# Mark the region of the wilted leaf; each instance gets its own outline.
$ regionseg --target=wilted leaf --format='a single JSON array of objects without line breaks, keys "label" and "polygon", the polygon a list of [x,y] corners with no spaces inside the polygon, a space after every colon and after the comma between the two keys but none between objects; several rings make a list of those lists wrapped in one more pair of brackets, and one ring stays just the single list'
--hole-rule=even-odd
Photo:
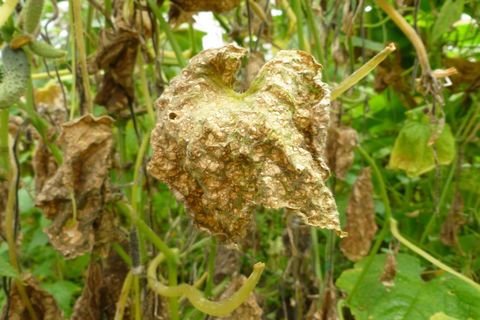
[{"label": "wilted leaf", "polygon": [[433,27],[432,32],[432,39],[435,43],[441,36],[447,32],[453,23],[459,19],[463,11],[464,4],[464,0],[447,0],[443,5]]},{"label": "wilted leaf", "polygon": [[[122,288],[123,282],[129,270],[126,264],[115,251],[111,250],[107,259],[95,259],[91,261],[88,269],[84,288],[82,294],[76,301],[73,314],[71,320],[91,320],[114,319],[116,309],[116,305]],[[125,314],[125,319],[129,319],[129,312],[127,307]]]},{"label": "wilted leaf", "polygon": [[375,214],[373,198],[373,186],[371,180],[371,169],[368,167],[362,170],[357,179],[353,187],[352,193],[349,199],[347,211],[347,221],[345,230],[349,235],[341,240],[340,247],[344,255],[351,261],[357,261],[368,254],[373,240],[377,230],[377,226],[375,222]]},{"label": "wilted leaf", "polygon": [[[368,271],[363,279],[358,285],[355,296],[353,296],[349,307],[356,320],[379,319],[404,319],[427,320],[436,313],[442,312],[458,319],[480,319],[480,304],[478,304],[480,293],[474,288],[459,279],[447,274],[437,277],[427,282],[421,279],[422,268],[417,258],[404,254],[398,254],[397,259],[397,271],[392,288],[383,285],[380,279],[382,274],[386,255],[380,254],[375,257]],[[337,281],[337,286],[348,294],[350,293],[365,265],[366,258],[355,264],[354,269],[344,271]]]},{"label": "wilted leaf", "polygon": [[[107,176],[111,163],[111,154],[113,145],[111,128],[113,121],[110,117],[93,118],[90,114],[76,120],[64,124],[63,129],[58,141],[63,150],[64,156],[63,162],[54,175],[46,181],[41,191],[36,198],[36,205],[42,209],[48,218],[53,219],[53,223],[48,227],[46,231],[53,246],[68,258],[72,258],[92,250],[94,242],[94,225],[101,213],[106,200]],[[77,211],[76,220],[73,216],[73,200]]]},{"label": "wilted leaf", "polygon": [[[22,279],[26,293],[37,317],[37,319],[48,320],[60,320],[64,318],[62,313],[57,304],[53,296],[40,287],[36,279],[31,274],[24,274]],[[6,314],[7,310],[4,305],[1,318],[3,319],[16,320],[25,320],[30,318],[27,308],[24,304],[22,299],[15,285],[13,285],[10,292],[8,314]]]},{"label": "wilted leaf", "polygon": [[458,247],[458,231],[462,225],[466,223],[463,212],[464,205],[462,196],[458,190],[455,194],[451,208],[442,226],[440,237],[441,241],[446,245],[451,246]]},{"label": "wilted leaf", "polygon": [[[262,319],[263,312],[258,303],[254,293],[252,292],[246,301],[233,311],[232,314],[226,317],[214,318],[220,320],[258,320]],[[222,294],[218,300],[223,300],[229,297],[237,291],[244,283],[247,279],[242,275],[233,278],[229,286]]]},{"label": "wilted leaf", "polygon": [[65,103],[61,88],[58,84],[54,83],[49,83],[43,87],[36,90],[35,93],[35,101],[37,110],[43,118],[48,120],[56,129],[60,129],[61,124],[65,122],[67,119],[68,114],[64,104]]},{"label": "wilted leaf", "polygon": [[386,258],[382,274],[381,275],[380,280],[384,286],[388,287],[392,287],[394,285],[394,281],[396,274],[397,270],[396,256],[396,252],[389,251],[387,254],[387,258]]},{"label": "wilted leaf", "polygon": [[354,149],[356,146],[358,137],[357,133],[353,128],[341,127],[335,127],[331,126],[328,131],[327,150],[328,162],[330,169],[334,172],[336,177],[340,179],[344,179],[347,172],[353,163],[354,159]]},{"label": "wilted leaf", "polygon": [[[418,176],[431,170],[435,167],[434,152],[433,147],[429,145],[429,141],[432,134],[432,128],[430,124],[419,121],[408,120],[400,131],[393,148],[390,159],[389,168],[405,170],[408,176]],[[455,154],[455,141],[449,126],[445,125],[443,130],[435,143],[439,164],[444,165],[451,163]]]},{"label": "wilted leaf", "polygon": [[236,241],[244,235],[256,205],[272,208],[286,208],[300,215],[307,224],[318,227],[333,229],[340,232],[337,209],[333,196],[324,183],[330,173],[323,159],[329,118],[329,90],[320,80],[321,68],[310,55],[300,51],[280,51],[276,57],[264,65],[248,91],[242,94],[232,91],[235,74],[246,53],[245,49],[231,45],[216,49],[207,50],[194,57],[180,75],[173,79],[171,84],[157,102],[158,114],[157,124],[152,134],[153,157],[148,166],[150,174],[169,185],[179,199],[184,201],[196,224],[225,240]]},{"label": "wilted leaf", "polygon": [[121,111],[128,110],[128,105],[134,102],[134,92],[133,75],[139,43],[139,37],[137,32],[123,23],[116,30],[108,29],[102,30],[99,38],[100,42],[97,54],[95,60],[96,68],[105,70],[105,72],[100,89],[95,98],[95,103],[105,106],[110,113],[117,114]]},{"label": "wilted leaf", "polygon": [[474,91],[475,89],[480,87],[480,61],[470,61],[463,58],[458,57],[454,58],[449,58],[445,59],[445,67],[454,67],[457,69],[458,73],[450,77],[452,81],[454,87],[458,87],[458,85],[462,84],[466,84],[470,90]]},{"label": "wilted leaf", "polygon": [[240,4],[241,0],[223,0],[219,1],[203,0],[174,0],[170,2],[170,7],[168,15],[169,17],[169,22],[178,25],[182,23],[190,20],[192,15],[197,12],[204,11],[212,11],[216,13],[219,13],[231,10]]}]

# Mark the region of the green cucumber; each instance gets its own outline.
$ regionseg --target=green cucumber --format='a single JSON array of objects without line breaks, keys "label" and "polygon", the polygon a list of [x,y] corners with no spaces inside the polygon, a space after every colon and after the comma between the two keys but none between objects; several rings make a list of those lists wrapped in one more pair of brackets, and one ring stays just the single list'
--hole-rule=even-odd
[{"label": "green cucumber", "polygon": [[19,98],[25,91],[30,75],[30,67],[27,56],[23,50],[15,50],[6,45],[2,51],[2,60],[3,64],[1,68],[2,78],[0,84],[0,109],[8,108],[19,99]]},{"label": "green cucumber", "polygon": [[60,58],[64,57],[66,54],[66,52],[62,50],[56,48],[45,42],[41,41],[33,40],[33,41],[29,43],[29,47],[33,53],[39,56],[46,58],[54,58],[52,59]]},{"label": "green cucumber", "polygon": [[40,21],[43,9],[44,4],[44,0],[27,0],[22,10],[21,14],[23,21],[23,30],[27,33],[31,34],[34,33]]}]

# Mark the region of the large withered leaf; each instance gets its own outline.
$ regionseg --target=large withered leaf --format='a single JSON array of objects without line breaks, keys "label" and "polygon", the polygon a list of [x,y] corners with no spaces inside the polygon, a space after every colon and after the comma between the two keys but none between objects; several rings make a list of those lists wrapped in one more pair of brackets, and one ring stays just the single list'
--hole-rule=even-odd
[{"label": "large withered leaf", "polygon": [[[46,230],[52,244],[58,250],[67,258],[72,258],[92,250],[94,242],[94,224],[102,211],[105,200],[107,185],[107,176],[111,163],[111,155],[113,143],[112,136],[112,118],[106,117],[95,118],[89,114],[78,119],[64,124],[58,142],[62,148],[64,157],[63,162],[54,174],[45,183],[41,191],[36,198],[36,203],[53,222]],[[77,213],[76,221],[73,218],[73,212],[75,206]]]},{"label": "large withered leaf", "polygon": [[158,118],[151,140],[153,155],[148,167],[150,174],[169,185],[179,199],[185,202],[197,225],[209,231],[224,240],[235,241],[243,237],[256,205],[274,209],[286,208],[300,215],[308,225],[340,231],[337,209],[332,194],[323,182],[329,177],[329,171],[324,159],[327,129],[329,125],[329,90],[321,80],[321,68],[310,55],[301,51],[280,51],[276,57],[265,64],[247,92],[241,94],[232,90],[236,73],[247,50],[231,45],[216,49],[205,50],[191,60],[189,65],[172,82],[157,102]]},{"label": "large withered leaf", "polygon": [[110,113],[118,114],[120,111],[127,110],[129,103],[132,103],[134,99],[134,92],[133,75],[139,43],[139,37],[137,32],[123,23],[116,30],[108,29],[102,30],[99,38],[100,42],[98,52],[95,59],[96,67],[105,70],[105,74],[100,89],[95,98],[95,103],[105,106]]},{"label": "large withered leaf", "polygon": [[[115,251],[111,250],[107,259],[93,259],[89,265],[84,288],[82,294],[77,300],[75,304],[73,314],[71,320],[93,320],[114,319],[116,310],[116,306],[122,287],[125,278],[129,270],[127,265]],[[129,309],[127,308],[124,315],[125,319],[129,319]]]},{"label": "large withered leaf", "polygon": [[[263,312],[258,303],[254,293],[252,292],[246,301],[233,311],[229,316],[225,317],[213,318],[219,320],[258,320],[262,319]],[[239,275],[234,277],[228,288],[222,294],[219,299],[221,300],[226,299],[236,292],[244,283],[247,279],[243,275]]]},{"label": "large withered leaf", "polygon": [[351,261],[357,261],[368,254],[373,239],[377,230],[377,226],[375,222],[375,215],[373,199],[373,188],[371,180],[371,169],[367,167],[362,170],[353,187],[352,193],[349,199],[347,210],[347,217],[346,230],[348,237],[341,239],[340,247],[344,255]]},{"label": "large withered leaf", "polygon": [[343,127],[337,127],[331,126],[328,131],[327,150],[328,164],[330,169],[334,172],[336,177],[340,179],[344,179],[345,175],[352,165],[354,160],[354,150],[357,144],[358,137],[357,133],[353,128]]},{"label": "large withered leaf", "polygon": [[[64,319],[63,314],[57,304],[53,296],[49,293],[40,287],[36,279],[30,274],[24,274],[22,277],[22,281],[27,295],[38,319],[47,320],[59,320]],[[1,319],[18,320],[24,320],[31,319],[27,308],[19,294],[17,287],[13,285],[11,290],[9,299],[10,303],[7,315],[7,309],[5,303],[2,313]]]}]

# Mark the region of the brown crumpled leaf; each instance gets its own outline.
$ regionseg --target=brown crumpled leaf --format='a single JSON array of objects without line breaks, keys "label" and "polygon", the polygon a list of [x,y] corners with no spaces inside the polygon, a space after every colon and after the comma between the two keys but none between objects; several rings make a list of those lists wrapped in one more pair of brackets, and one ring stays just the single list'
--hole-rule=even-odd
[{"label": "brown crumpled leaf", "polygon": [[[36,279],[30,274],[24,274],[22,277],[22,281],[27,294],[38,319],[47,320],[59,320],[64,319],[63,314],[52,295],[40,287]],[[9,298],[10,303],[7,315],[6,303],[2,311],[1,319],[16,320],[22,320],[31,319],[27,309],[22,300],[16,286],[12,285]]]},{"label": "brown crumpled leaf", "polygon": [[116,20],[116,29],[105,29],[101,31],[99,39],[99,48],[94,63],[90,68],[94,70],[102,68],[105,72],[102,83],[98,92],[95,98],[95,103],[105,106],[110,113],[117,114],[124,110],[128,110],[128,105],[134,101],[134,90],[133,75],[138,48],[140,42],[139,35],[134,26],[126,22],[122,19]]},{"label": "brown crumpled leaf", "polygon": [[448,246],[460,248],[458,241],[458,232],[461,227],[467,222],[465,218],[463,213],[464,205],[463,199],[460,192],[457,191],[455,194],[452,205],[444,222],[441,229],[440,238],[442,243]]},{"label": "brown crumpled leaf", "polygon": [[[46,231],[53,246],[67,258],[73,258],[91,250],[94,244],[95,230],[94,223],[98,222],[98,218],[101,214],[106,199],[108,171],[111,164],[111,154],[113,145],[112,132],[112,118],[104,116],[98,118],[88,115],[64,124],[58,143],[62,148],[64,157],[63,162],[54,174],[45,183],[41,191],[36,198],[36,205],[41,208],[49,219],[54,219]],[[72,195],[74,196],[77,212],[76,222],[73,218]]]},{"label": "brown crumpled leaf", "polygon": [[326,320],[338,320],[339,318],[337,312],[337,295],[336,288],[331,277],[327,281],[327,285],[324,291],[321,306],[319,310],[314,314],[312,316],[311,320],[317,319]]},{"label": "brown crumpled leaf", "polygon": [[394,281],[396,274],[396,269],[397,265],[396,258],[398,247],[397,250],[393,251],[389,251],[386,256],[386,260],[385,260],[383,272],[380,278],[380,280],[385,287],[391,287],[394,285]]},{"label": "brown crumpled leaf", "polygon": [[[247,300],[243,303],[228,316],[224,317],[213,318],[213,319],[224,320],[257,320],[262,319],[263,312],[258,303],[254,293],[252,292],[249,296]],[[239,275],[232,278],[232,281],[229,286],[222,294],[218,300],[223,300],[228,298],[234,294],[244,283],[246,281],[246,277],[242,275]]]},{"label": "brown crumpled leaf", "polygon": [[273,209],[286,208],[300,215],[305,223],[313,226],[340,231],[337,208],[332,194],[324,182],[330,174],[324,159],[326,133],[329,123],[329,89],[321,80],[321,66],[316,63],[311,55],[301,51],[280,51],[276,57],[265,64],[247,92],[239,93],[232,90],[236,73],[247,50],[230,45],[221,48],[206,50],[194,57],[180,75],[175,77],[157,102],[158,118],[151,140],[153,155],[148,167],[149,173],[168,184],[178,199],[185,203],[196,224],[223,239],[233,243],[243,237],[257,205]]},{"label": "brown crumpled leaf", "polygon": [[480,88],[480,61],[470,61],[466,59],[459,57],[454,58],[446,58],[444,63],[446,67],[454,67],[457,69],[458,73],[450,77],[453,84],[451,87],[455,89],[466,90],[460,85],[466,85],[468,89],[466,91],[470,92],[474,92]]},{"label": "brown crumpled leaf", "polygon": [[[91,320],[114,319],[116,310],[116,304],[120,295],[124,280],[130,268],[115,251],[111,250],[107,259],[93,259],[88,268],[85,284],[82,294],[75,303],[71,320]],[[130,319],[128,306],[125,310],[124,319]]]},{"label": "brown crumpled leaf", "polygon": [[373,239],[377,230],[377,226],[375,222],[375,213],[373,199],[373,186],[371,180],[371,169],[367,167],[362,170],[355,183],[349,201],[347,209],[347,216],[346,231],[349,236],[341,240],[340,247],[344,255],[351,261],[357,261],[368,254]]},{"label": "brown crumpled leaf", "polygon": [[219,13],[231,10],[240,4],[241,0],[223,0],[219,1],[203,0],[171,0],[170,3],[169,13],[168,14],[169,22],[175,25],[178,25],[184,22],[187,22],[191,20],[191,16],[197,12],[204,11],[211,11],[217,13]]},{"label": "brown crumpled leaf", "polygon": [[337,178],[344,179],[347,172],[353,164],[354,158],[354,150],[357,144],[358,138],[357,132],[353,128],[343,127],[337,127],[331,126],[328,131],[327,149],[328,163],[329,167],[335,174]]}]

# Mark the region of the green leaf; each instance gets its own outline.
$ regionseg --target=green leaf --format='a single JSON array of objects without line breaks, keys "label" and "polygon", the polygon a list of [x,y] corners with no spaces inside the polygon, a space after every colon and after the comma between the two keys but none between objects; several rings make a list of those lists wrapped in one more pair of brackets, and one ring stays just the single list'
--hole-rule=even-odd
[{"label": "green leaf", "polygon": [[0,276],[15,278],[18,277],[18,274],[14,267],[2,256],[0,254]]},{"label": "green leaf", "polygon": [[452,24],[460,18],[463,11],[464,4],[464,0],[456,0],[458,1],[447,0],[442,7],[439,15],[435,22],[434,26],[432,30],[432,39],[434,43],[439,40],[444,33],[448,32]]},{"label": "green leaf", "polygon": [[52,294],[58,303],[58,304],[62,310],[67,316],[71,315],[72,311],[72,306],[74,301],[74,297],[78,295],[81,291],[81,287],[75,283],[68,281],[64,281],[60,280],[62,281],[57,281],[53,283],[47,283],[42,285],[46,291]]},{"label": "green leaf", "polygon": [[[380,280],[383,270],[386,254],[381,254],[374,257],[373,262],[364,278],[360,283],[356,294],[348,305],[356,320],[395,319],[406,319],[427,320],[441,312],[451,317],[461,319],[480,319],[480,292],[456,278],[446,274],[435,278],[429,281],[425,281],[421,278],[422,268],[417,258],[406,254],[398,254],[397,259],[397,268],[393,286],[385,286]],[[366,259],[355,264],[354,269],[344,271],[336,283],[339,288],[350,293],[365,265]]]},{"label": "green leaf", "polygon": [[[407,175],[414,177],[425,173],[431,170],[435,167],[435,163],[433,147],[428,145],[433,130],[431,125],[422,121],[412,120],[407,120],[406,123],[400,131],[393,148],[390,159],[389,166],[390,169],[400,169],[406,171]],[[455,141],[449,126],[445,125],[444,129],[438,138],[435,144],[437,151],[438,159],[440,164],[445,165],[452,163],[455,153]]]}]

